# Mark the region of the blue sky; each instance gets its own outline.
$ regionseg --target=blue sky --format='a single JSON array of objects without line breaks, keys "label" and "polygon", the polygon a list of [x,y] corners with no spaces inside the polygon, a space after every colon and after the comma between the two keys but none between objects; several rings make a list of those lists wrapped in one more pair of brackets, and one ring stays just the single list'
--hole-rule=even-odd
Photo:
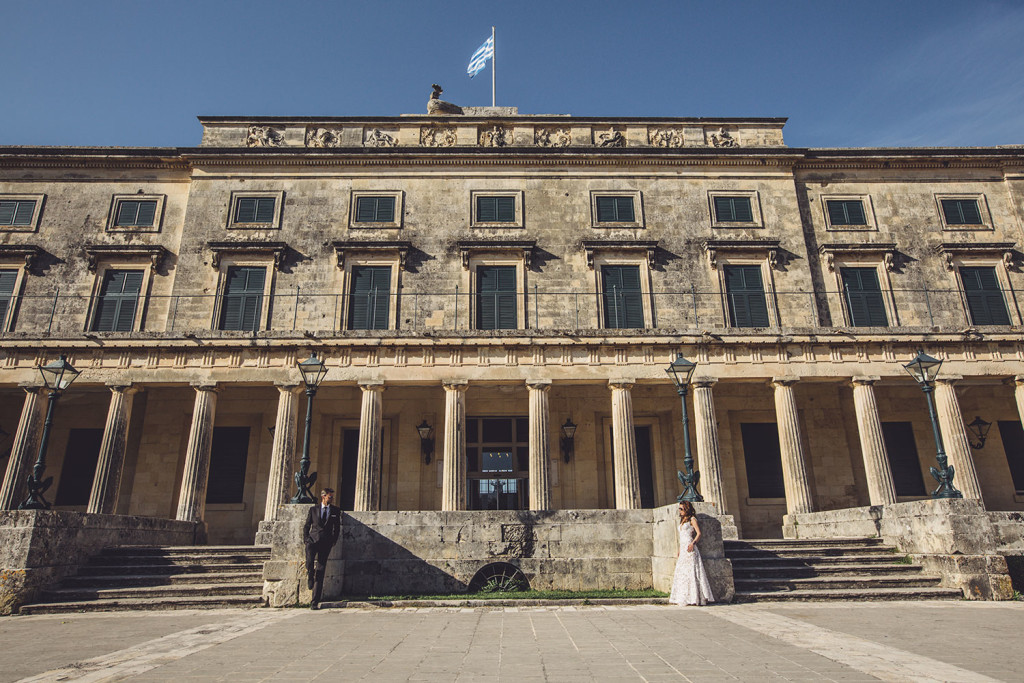
[{"label": "blue sky", "polygon": [[717,1],[579,2],[521,0],[517,2],[398,0],[313,2],[92,0],[14,2],[1,3],[5,105],[0,111],[0,145],[197,146],[201,133],[195,115],[393,115],[424,112],[431,82],[444,85],[446,99],[464,105],[490,105],[490,69],[471,80],[464,73],[470,55],[497,26],[497,104],[518,106],[521,113],[565,113],[584,116],[787,116],[786,141],[791,146],[919,146],[1024,144],[1024,2],[920,0]]}]

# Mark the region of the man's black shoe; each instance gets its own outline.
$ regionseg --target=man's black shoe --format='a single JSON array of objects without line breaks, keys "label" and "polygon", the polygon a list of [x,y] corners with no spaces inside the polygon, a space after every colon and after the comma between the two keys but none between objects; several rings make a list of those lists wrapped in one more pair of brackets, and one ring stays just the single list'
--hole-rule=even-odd
[{"label": "man's black shoe", "polygon": [[313,610],[319,610],[320,608],[319,603],[311,603],[310,605],[310,609]]}]

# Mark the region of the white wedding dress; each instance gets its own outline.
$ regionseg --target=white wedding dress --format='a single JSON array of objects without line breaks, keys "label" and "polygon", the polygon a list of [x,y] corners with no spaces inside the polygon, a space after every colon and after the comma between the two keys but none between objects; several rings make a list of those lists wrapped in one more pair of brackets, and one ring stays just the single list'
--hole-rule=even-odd
[{"label": "white wedding dress", "polygon": [[715,602],[701,557],[699,549],[695,546],[693,552],[687,552],[687,548],[694,538],[696,533],[689,521],[679,526],[679,554],[674,573],[671,592],[669,602],[673,604],[686,605],[704,605],[710,602]]}]

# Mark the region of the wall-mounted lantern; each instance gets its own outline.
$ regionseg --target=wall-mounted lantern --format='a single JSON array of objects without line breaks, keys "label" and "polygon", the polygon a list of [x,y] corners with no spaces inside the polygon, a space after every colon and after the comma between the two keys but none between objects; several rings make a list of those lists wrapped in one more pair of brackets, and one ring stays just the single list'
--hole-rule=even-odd
[{"label": "wall-mounted lantern", "polygon": [[984,420],[977,415],[972,422],[966,425],[969,431],[969,443],[972,448],[977,450],[983,448],[992,423]]},{"label": "wall-mounted lantern", "polygon": [[416,428],[421,442],[421,451],[426,465],[430,464],[434,450],[433,428],[427,422],[425,418]]},{"label": "wall-mounted lantern", "polygon": [[567,418],[566,422],[561,427],[561,437],[560,442],[562,455],[565,463],[569,463],[574,451],[574,437],[577,425],[572,422],[571,418]]}]

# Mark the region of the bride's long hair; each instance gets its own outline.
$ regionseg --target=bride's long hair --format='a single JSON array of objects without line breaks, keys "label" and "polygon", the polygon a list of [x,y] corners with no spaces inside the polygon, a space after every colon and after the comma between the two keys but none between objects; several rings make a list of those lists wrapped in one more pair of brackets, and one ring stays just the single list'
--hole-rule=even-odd
[{"label": "bride's long hair", "polygon": [[679,502],[679,524],[681,525],[688,521],[695,516],[695,510],[692,504],[688,501]]}]

